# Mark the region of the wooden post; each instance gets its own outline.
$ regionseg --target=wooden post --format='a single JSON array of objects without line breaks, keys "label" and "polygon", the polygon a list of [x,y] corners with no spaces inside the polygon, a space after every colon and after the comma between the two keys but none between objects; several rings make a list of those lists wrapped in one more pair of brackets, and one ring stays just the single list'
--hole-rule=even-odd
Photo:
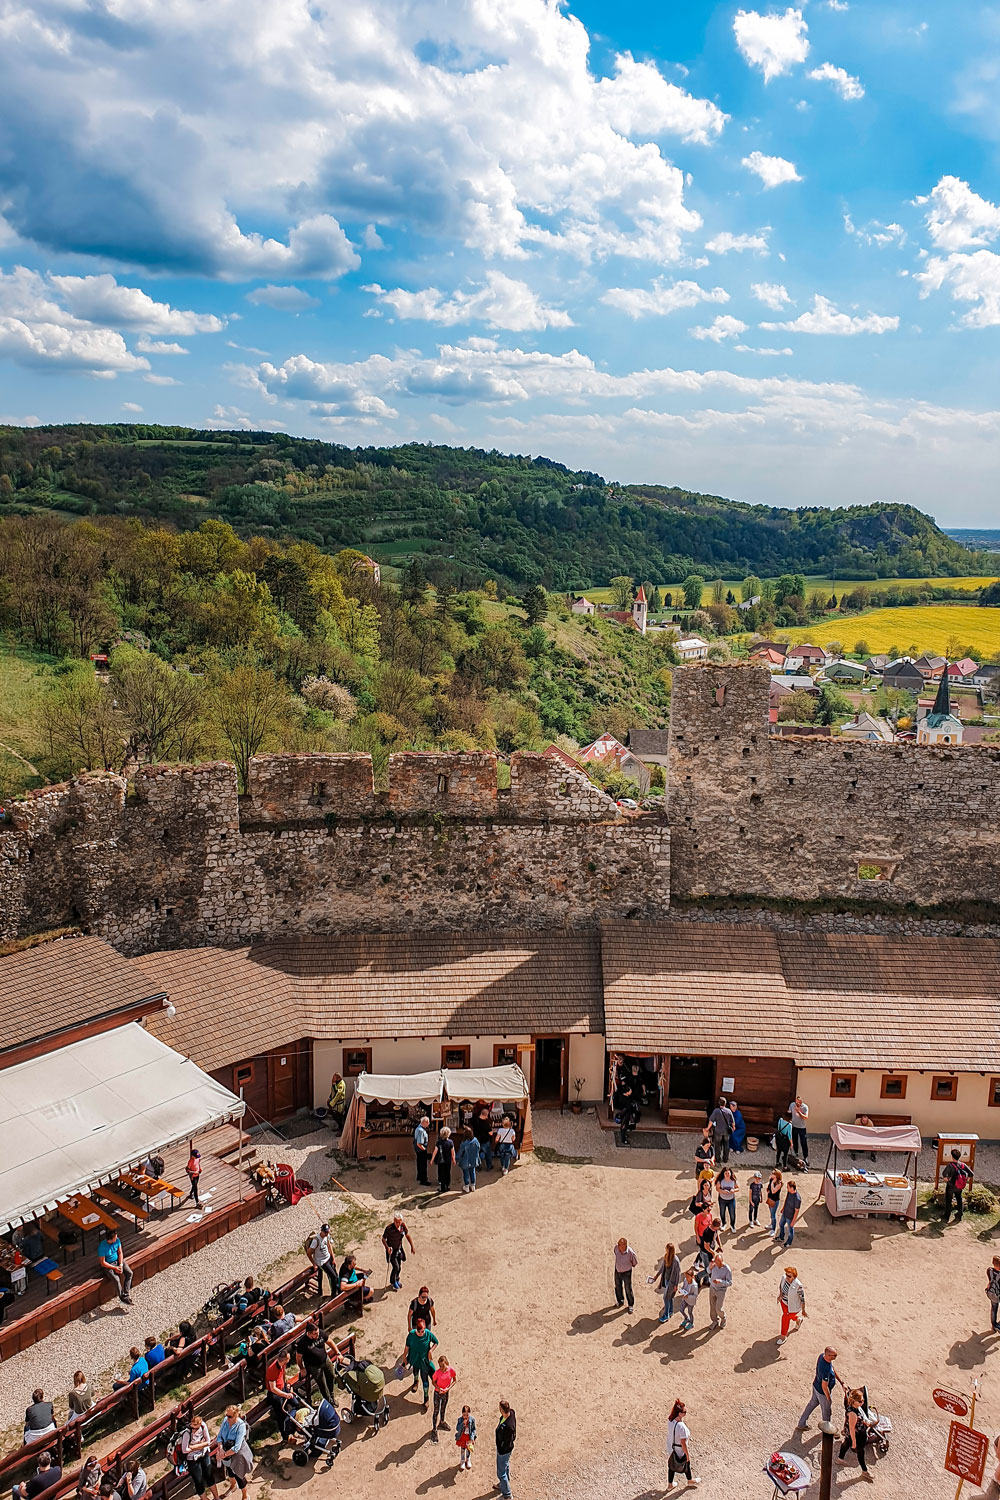
[{"label": "wooden post", "polygon": [[[973,1384],[973,1390],[971,1400],[971,1407],[968,1424],[970,1428],[974,1427],[976,1403],[979,1383],[978,1379],[974,1379]],[[964,1485],[964,1479],[960,1479],[956,1491],[955,1500],[961,1500],[961,1497]]]}]

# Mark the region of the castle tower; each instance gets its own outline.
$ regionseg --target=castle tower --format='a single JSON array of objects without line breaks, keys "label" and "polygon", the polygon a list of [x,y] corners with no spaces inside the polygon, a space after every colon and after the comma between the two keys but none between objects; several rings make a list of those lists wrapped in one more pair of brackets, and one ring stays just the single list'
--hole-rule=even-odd
[{"label": "castle tower", "polygon": [[632,616],[636,626],[642,635],[647,634],[647,618],[648,606],[643,587],[640,583],[632,607]]}]

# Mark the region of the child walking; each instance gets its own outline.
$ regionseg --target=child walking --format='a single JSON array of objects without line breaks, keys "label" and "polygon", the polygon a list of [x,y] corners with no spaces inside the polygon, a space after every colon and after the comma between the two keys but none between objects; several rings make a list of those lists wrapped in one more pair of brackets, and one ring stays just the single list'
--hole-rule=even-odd
[{"label": "child walking", "polygon": [[680,1331],[687,1331],[694,1327],[694,1311],[700,1288],[695,1276],[695,1270],[690,1267],[683,1272],[677,1295],[682,1314],[682,1320],[680,1326]]},{"label": "child walking", "polygon": [[762,1174],[758,1171],[753,1173],[748,1186],[748,1223],[752,1226],[758,1226],[759,1211],[763,1195],[763,1187]]},{"label": "child walking", "polygon": [[456,1425],[456,1434],[455,1439],[460,1455],[459,1470],[472,1468],[472,1451],[476,1441],[476,1424],[469,1405],[464,1405],[459,1419]]}]

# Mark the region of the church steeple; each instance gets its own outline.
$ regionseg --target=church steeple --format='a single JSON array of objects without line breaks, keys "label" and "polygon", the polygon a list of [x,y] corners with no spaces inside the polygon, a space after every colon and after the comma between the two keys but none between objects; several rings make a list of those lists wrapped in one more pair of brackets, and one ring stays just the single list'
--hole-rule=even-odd
[{"label": "church steeple", "polygon": [[935,715],[947,716],[951,715],[950,698],[950,679],[948,669],[949,664],[946,660],[945,666],[940,679],[932,712]]}]

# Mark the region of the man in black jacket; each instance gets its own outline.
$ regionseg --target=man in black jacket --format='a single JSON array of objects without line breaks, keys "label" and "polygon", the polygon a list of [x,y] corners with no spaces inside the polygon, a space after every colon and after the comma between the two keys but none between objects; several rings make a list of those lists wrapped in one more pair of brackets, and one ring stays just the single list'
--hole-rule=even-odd
[{"label": "man in black jacket", "polygon": [[509,1477],[510,1458],[516,1439],[516,1418],[514,1410],[505,1399],[499,1402],[500,1418],[495,1433],[497,1456],[496,1466],[498,1482],[502,1498],[510,1500],[511,1492]]}]

